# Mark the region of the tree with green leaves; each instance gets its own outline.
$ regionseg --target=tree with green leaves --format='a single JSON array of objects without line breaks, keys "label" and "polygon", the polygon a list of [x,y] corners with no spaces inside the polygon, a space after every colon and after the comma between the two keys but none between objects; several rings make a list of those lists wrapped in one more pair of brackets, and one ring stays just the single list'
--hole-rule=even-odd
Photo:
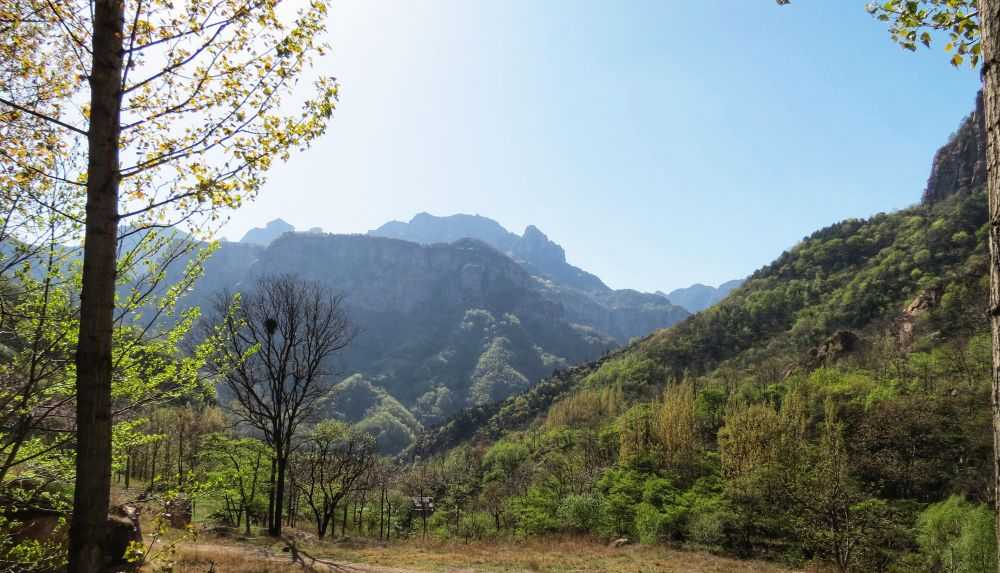
[{"label": "tree with green leaves", "polygon": [[270,453],[264,442],[251,438],[236,438],[220,432],[204,437],[203,455],[209,466],[207,478],[213,491],[222,494],[227,507],[234,516],[233,522],[238,528],[242,521],[246,535],[251,535],[251,517],[264,489]]},{"label": "tree with green leaves", "polygon": [[367,473],[374,469],[377,461],[375,440],[371,435],[351,429],[341,422],[325,421],[316,425],[306,440],[301,450],[293,459],[293,470],[296,476],[296,485],[313,515],[318,536],[322,538],[329,532],[334,533],[330,527],[342,502],[346,505],[346,498]]},{"label": "tree with green leaves", "polygon": [[[331,78],[317,78],[313,95],[297,103],[293,112],[282,105],[316,56],[325,50],[319,39],[324,31],[327,2],[313,0],[293,15],[275,0],[220,0],[216,2],[147,0],[2,0],[0,8],[0,114],[0,139],[6,142],[0,155],[0,189],[23,189],[40,179],[56,182],[87,200],[83,214],[64,213],[84,226],[79,331],[75,356],[77,465],[74,510],[71,528],[70,572],[98,571],[101,539],[110,497],[113,341],[118,242],[126,225],[135,231],[213,217],[217,209],[236,206],[259,190],[269,166],[321,135],[334,106],[338,88]],[[61,213],[61,206],[29,192],[24,198]]]}]

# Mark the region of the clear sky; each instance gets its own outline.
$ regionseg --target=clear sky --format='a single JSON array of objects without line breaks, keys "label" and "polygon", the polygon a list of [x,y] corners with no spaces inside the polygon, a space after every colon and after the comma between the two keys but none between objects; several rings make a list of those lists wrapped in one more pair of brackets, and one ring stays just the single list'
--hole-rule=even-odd
[{"label": "clear sky", "polygon": [[884,26],[863,11],[864,0],[797,0],[792,6],[778,7],[773,0],[604,1],[341,0],[333,5],[329,38],[334,53],[319,65],[342,82],[341,102],[324,138],[274,171],[257,201],[236,212],[221,234],[236,240],[248,229],[280,216],[300,229],[318,226],[329,232],[364,232],[392,219],[407,220],[418,212],[484,214],[518,233],[533,223],[565,248],[570,262],[595,273],[616,289],[667,290],[697,282],[713,284],[749,274],[815,230],[842,219],[902,208],[920,200],[933,154],[973,106],[979,76],[972,70],[954,70],[941,50],[908,53],[890,42]]}]

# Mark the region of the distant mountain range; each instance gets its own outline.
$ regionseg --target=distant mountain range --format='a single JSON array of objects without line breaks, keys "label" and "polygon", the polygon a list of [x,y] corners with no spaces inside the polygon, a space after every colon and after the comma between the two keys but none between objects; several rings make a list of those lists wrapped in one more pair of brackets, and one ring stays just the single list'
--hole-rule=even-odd
[{"label": "distant mountain range", "polygon": [[669,299],[672,303],[682,307],[692,313],[697,313],[723,300],[730,292],[743,284],[744,278],[725,282],[717,287],[713,287],[698,283],[685,288],[676,289],[668,293],[658,293]]},{"label": "distant mountain range", "polygon": [[441,217],[420,213],[409,222],[390,222],[364,235],[325,234],[316,228],[302,234],[280,218],[247,233],[240,242],[224,242],[207,262],[205,275],[185,301],[189,304],[206,304],[218,291],[248,289],[256,277],[266,274],[288,273],[320,281],[345,294],[348,314],[362,333],[335,366],[346,377],[336,388],[327,414],[359,424],[376,434],[385,451],[397,451],[409,445],[416,434],[465,408],[493,402],[525,390],[555,370],[598,358],[620,345],[686,318],[691,314],[662,294],[612,289],[594,275],[568,263],[564,250],[533,225],[517,236],[487,217],[464,215]]},{"label": "distant mountain range", "polygon": [[477,215],[458,214],[442,217],[420,212],[408,223],[393,221],[369,232],[368,235],[396,238],[424,244],[447,243],[464,238],[472,238],[480,240],[515,259],[530,273],[550,280],[560,285],[588,292],[607,292],[612,291],[599,278],[568,263],[563,248],[551,240],[535,226],[529,225],[521,236],[508,231],[494,220]]},{"label": "distant mountain range", "polygon": [[538,287],[546,298],[561,305],[569,321],[589,326],[623,343],[674,323],[690,314],[687,310],[673,303],[661,294],[641,292],[629,289],[612,290],[598,277],[567,262],[564,249],[533,225],[529,225],[521,236],[508,231],[494,220],[478,215],[459,214],[441,217],[421,212],[407,222],[393,221],[369,232],[370,236],[390,237],[425,244],[447,243],[460,238],[471,238],[479,240],[502,252],[518,263],[536,280]]}]

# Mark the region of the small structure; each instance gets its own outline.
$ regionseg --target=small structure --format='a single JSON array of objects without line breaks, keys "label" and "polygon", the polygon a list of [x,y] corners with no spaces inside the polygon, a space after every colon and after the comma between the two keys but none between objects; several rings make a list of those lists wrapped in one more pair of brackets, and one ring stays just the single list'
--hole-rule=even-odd
[{"label": "small structure", "polygon": [[422,496],[415,496],[411,499],[412,503],[413,511],[422,515],[423,516],[434,514],[434,501],[432,497]]}]

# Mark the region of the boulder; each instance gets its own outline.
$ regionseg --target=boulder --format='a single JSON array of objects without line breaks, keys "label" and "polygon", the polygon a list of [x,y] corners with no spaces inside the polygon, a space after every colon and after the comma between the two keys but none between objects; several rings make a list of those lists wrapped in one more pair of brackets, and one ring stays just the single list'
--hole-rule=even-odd
[{"label": "boulder", "polygon": [[828,338],[820,345],[809,352],[814,365],[819,366],[835,362],[856,351],[860,346],[861,339],[854,333],[848,330],[841,330],[836,332]]},{"label": "boulder", "polygon": [[614,548],[618,548],[622,547],[631,543],[628,538],[623,537],[614,540],[609,543],[609,547]]}]

